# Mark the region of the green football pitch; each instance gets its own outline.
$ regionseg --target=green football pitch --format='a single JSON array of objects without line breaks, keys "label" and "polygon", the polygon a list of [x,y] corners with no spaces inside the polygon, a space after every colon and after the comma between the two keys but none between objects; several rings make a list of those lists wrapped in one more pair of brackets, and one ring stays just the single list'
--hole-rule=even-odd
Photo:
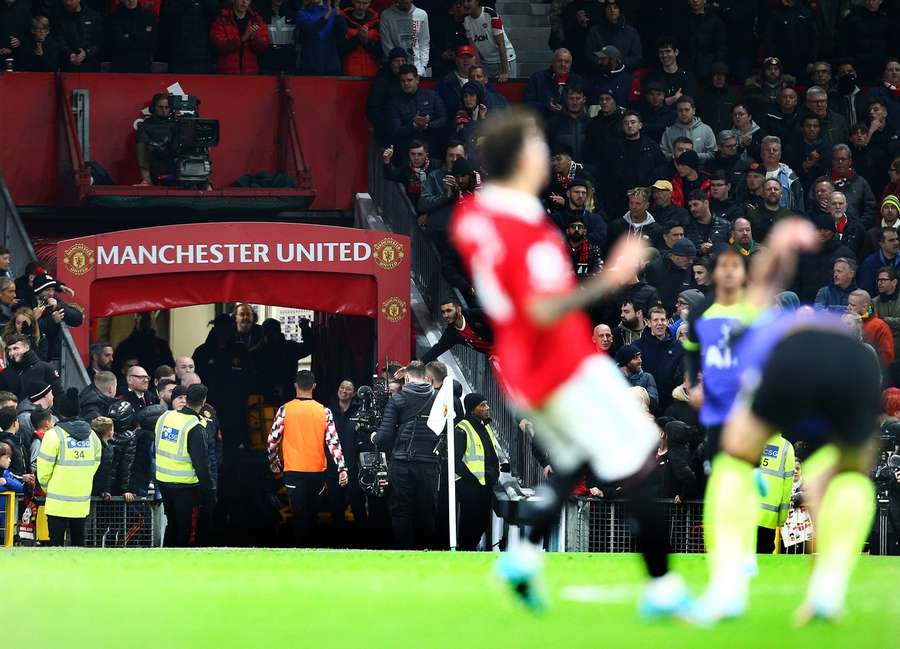
[{"label": "green football pitch", "polygon": [[[900,648],[900,558],[862,557],[851,585],[849,613],[840,624],[792,628],[791,615],[803,593],[810,560],[806,557],[770,556],[760,558],[760,575],[753,584],[751,611],[746,618],[705,631],[674,622],[645,623],[635,611],[643,572],[636,555],[582,554],[547,554],[547,582],[553,604],[543,615],[533,615],[521,608],[492,576],[494,554],[481,553],[416,553],[266,550],[75,550],[17,549],[0,554],[6,615],[2,640],[3,647],[73,648],[272,647],[390,648],[526,648],[627,647],[713,649],[801,647]],[[704,557],[679,555],[673,562],[697,592],[706,576]]]}]

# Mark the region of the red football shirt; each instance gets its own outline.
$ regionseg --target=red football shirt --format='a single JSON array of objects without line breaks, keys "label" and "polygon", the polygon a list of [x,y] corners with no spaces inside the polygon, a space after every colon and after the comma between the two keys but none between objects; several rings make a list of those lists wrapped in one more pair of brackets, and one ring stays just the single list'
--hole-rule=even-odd
[{"label": "red football shirt", "polygon": [[503,371],[504,383],[514,400],[524,405],[539,406],[558,388],[571,377],[586,358],[596,352],[591,342],[591,326],[587,315],[580,311],[570,313],[548,327],[541,327],[532,322],[527,313],[527,305],[535,298],[571,291],[576,285],[569,258],[557,228],[551,223],[537,198],[513,190],[487,185],[485,189],[459,204],[451,221],[451,237],[472,279],[481,304],[494,329],[494,352]]}]

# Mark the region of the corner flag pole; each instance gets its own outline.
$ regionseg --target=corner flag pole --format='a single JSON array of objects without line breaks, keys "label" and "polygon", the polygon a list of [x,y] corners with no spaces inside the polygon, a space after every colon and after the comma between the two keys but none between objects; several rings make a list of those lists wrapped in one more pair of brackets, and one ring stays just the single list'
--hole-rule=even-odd
[{"label": "corner flag pole", "polygon": [[[456,508],[455,485],[455,454],[454,417],[448,416],[446,420],[447,448],[447,469],[448,493],[449,546],[451,551],[456,551],[457,542]],[[453,381],[448,376],[447,381]]]}]

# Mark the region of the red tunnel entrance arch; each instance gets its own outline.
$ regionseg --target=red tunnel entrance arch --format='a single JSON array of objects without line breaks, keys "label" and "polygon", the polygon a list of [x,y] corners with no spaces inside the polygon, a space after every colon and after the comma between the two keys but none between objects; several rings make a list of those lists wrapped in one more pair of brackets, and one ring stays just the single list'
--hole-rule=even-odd
[{"label": "red tunnel entrance arch", "polygon": [[[277,306],[300,307],[339,314],[368,316],[376,320],[377,356],[380,364],[386,359],[408,362],[410,350],[410,245],[408,237],[350,228],[287,223],[230,222],[176,225],[120,231],[61,241],[57,245],[59,279],[77,292],[72,302],[82,308],[92,325],[95,318],[159,309],[220,302],[249,301]],[[90,326],[70,330],[83,359],[88,360]]]}]

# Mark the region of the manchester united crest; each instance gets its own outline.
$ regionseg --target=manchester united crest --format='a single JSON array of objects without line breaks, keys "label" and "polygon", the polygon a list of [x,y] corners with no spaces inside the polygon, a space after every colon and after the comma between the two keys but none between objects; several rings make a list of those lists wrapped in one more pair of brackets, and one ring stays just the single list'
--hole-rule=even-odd
[{"label": "manchester united crest", "polygon": [[403,244],[392,237],[386,237],[374,245],[374,258],[377,265],[382,268],[387,270],[391,270],[398,267],[405,255]]},{"label": "manchester united crest", "polygon": [[80,276],[92,270],[95,264],[95,254],[93,250],[81,243],[77,243],[64,251],[63,262],[66,267],[73,275]]},{"label": "manchester united crest", "polygon": [[405,318],[407,313],[407,303],[399,297],[391,297],[383,302],[381,309],[381,312],[388,321],[394,323],[398,322]]}]

